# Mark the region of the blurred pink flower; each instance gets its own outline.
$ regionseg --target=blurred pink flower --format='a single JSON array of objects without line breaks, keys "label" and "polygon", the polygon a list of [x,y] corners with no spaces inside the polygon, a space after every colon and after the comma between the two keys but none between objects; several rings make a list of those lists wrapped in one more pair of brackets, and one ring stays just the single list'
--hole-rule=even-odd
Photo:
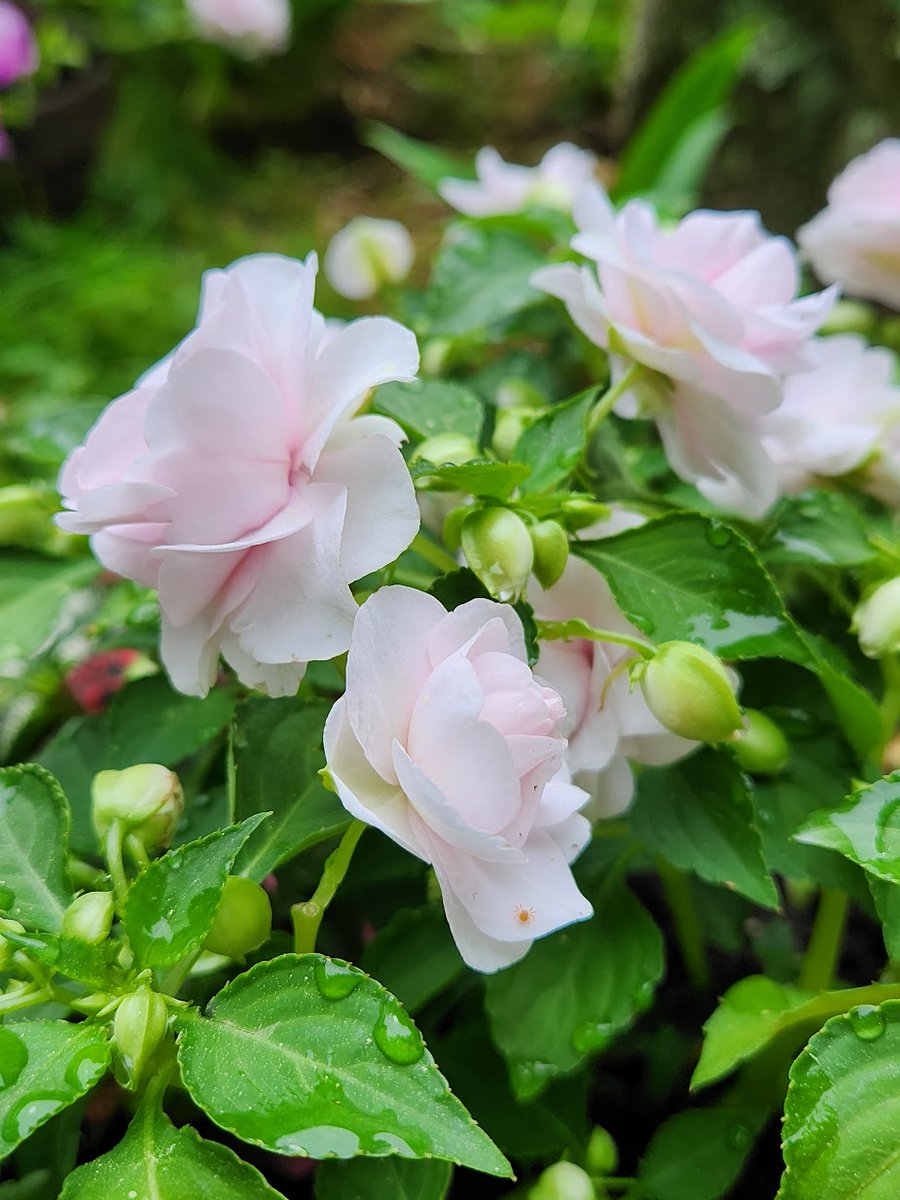
[{"label": "blurred pink flower", "polygon": [[597,163],[596,155],[564,141],[548,150],[538,165],[533,168],[507,163],[493,147],[483,147],[476,156],[477,181],[446,178],[439,183],[438,190],[443,199],[458,211],[473,217],[517,213],[531,205],[571,210],[576,192],[593,178]]},{"label": "blurred pink flower", "polygon": [[839,283],[850,294],[880,301],[900,310],[900,138],[890,138],[882,141],[869,152],[854,159],[830,185],[827,207],[798,231],[798,242],[822,281]]},{"label": "blurred pink flower", "polygon": [[19,7],[7,0],[0,0],[0,88],[7,88],[19,78],[32,74],[37,68],[39,60],[37,46],[29,22]]},{"label": "blurred pink flower", "polygon": [[761,419],[764,448],[777,466],[782,487],[788,491],[799,490],[819,476],[841,476],[861,466],[878,448],[886,429],[900,418],[900,388],[894,384],[895,358],[887,349],[869,347],[862,337],[845,333],[816,341],[818,363],[814,369],[787,377],[784,401],[778,409]]},{"label": "blurred pink flower", "polygon": [[348,648],[356,606],[348,584],[392,561],[409,545],[420,524],[413,486],[398,446],[403,433],[392,421],[373,415],[353,417],[369,389],[389,380],[413,378],[419,363],[414,334],[390,319],[375,317],[352,322],[324,338],[324,320],[313,306],[315,256],[302,263],[275,255],[257,255],[205,275],[198,327],[131,392],[112,403],[62,469],[59,485],[68,512],[56,518],[63,529],[91,535],[96,555],[107,568],[159,591],[162,618],[161,658],[178,690],[204,695],[215,680],[220,650],[245,684],[278,696],[295,691],[309,659],[330,659]]},{"label": "blurred pink flower", "polygon": [[276,53],[285,49],[290,40],[292,18],[289,0],[187,0],[188,7],[194,18],[199,32],[211,40],[244,46],[250,53]]},{"label": "blurred pink flower", "polygon": [[656,419],[672,469],[721,507],[754,518],[762,516],[777,494],[773,469],[760,444],[754,425],[782,401],[784,374],[812,365],[808,342],[833,303],[833,290],[797,299],[799,276],[795,254],[788,240],[767,235],[756,214],[695,211],[671,228],[661,227],[654,209],[640,200],[631,201],[617,214],[600,186],[591,185],[580,192],[573,211],[579,230],[571,245],[593,265],[560,264],[540,269],[533,278],[533,284],[564,301],[574,322],[589,339],[610,352],[614,382],[635,362],[657,374],[644,376],[616,403],[616,414],[629,418],[644,416]]},{"label": "blurred pink flower", "polygon": [[566,742],[558,733],[565,712],[558,693],[538,682],[527,665],[522,626],[512,607],[476,598],[449,613],[435,598],[409,588],[395,586],[379,589],[359,610],[347,663],[347,690],[326,721],[324,741],[327,762],[342,802],[352,815],[378,828],[410,852],[432,864],[440,884],[450,929],[466,963],[481,971],[495,971],[523,957],[534,939],[591,914],[591,907],[578,890],[568,865],[588,841],[590,824],[577,812],[588,798],[562,771]]}]

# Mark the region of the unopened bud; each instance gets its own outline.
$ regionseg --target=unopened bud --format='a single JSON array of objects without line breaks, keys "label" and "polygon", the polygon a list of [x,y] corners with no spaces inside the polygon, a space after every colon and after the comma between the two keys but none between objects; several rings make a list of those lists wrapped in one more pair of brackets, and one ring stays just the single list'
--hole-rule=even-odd
[{"label": "unopened bud", "polygon": [[99,945],[108,938],[112,925],[114,914],[114,899],[112,893],[105,891],[89,891],[76,898],[63,915],[62,928],[63,934],[92,945]]},{"label": "unopened bud", "polygon": [[18,946],[3,935],[5,931],[17,934],[25,934],[25,926],[15,920],[0,917],[0,972],[8,970],[17,951]]},{"label": "unopened bud", "polygon": [[559,580],[565,569],[569,555],[569,540],[565,531],[559,523],[553,520],[546,520],[533,525],[529,530],[533,547],[533,572],[543,588],[548,589]]},{"label": "unopened bud", "polygon": [[595,1200],[595,1190],[591,1180],[585,1171],[574,1163],[562,1161],[554,1164],[544,1171],[529,1193],[529,1200]]},{"label": "unopened bud", "polygon": [[333,237],[326,250],[323,262],[324,272],[330,284],[338,294],[353,300],[367,299],[375,294],[384,284],[400,282],[408,275],[414,259],[414,245],[409,231],[398,221],[357,215]]},{"label": "unopened bud", "polygon": [[614,1173],[618,1163],[618,1152],[615,1142],[606,1129],[596,1125],[592,1131],[589,1139],[585,1157],[585,1163],[588,1174],[602,1176]]},{"label": "unopened bud", "polygon": [[478,446],[472,438],[462,433],[446,432],[426,439],[419,444],[411,458],[412,463],[424,460],[437,466],[449,464],[460,465],[480,456]]},{"label": "unopened bud", "polygon": [[573,497],[564,501],[561,506],[565,523],[571,530],[575,531],[586,528],[610,517],[612,510],[609,505],[600,502],[577,497]]},{"label": "unopened bud", "polygon": [[116,1061],[118,1082],[132,1089],[136,1088],[165,1034],[168,1020],[168,1009],[162,996],[145,984],[135,991],[125,996],[116,1010],[113,1025],[113,1039],[117,1054]]},{"label": "unopened bud", "polygon": [[158,764],[140,764],[120,771],[110,770],[102,771],[94,777],[92,785],[92,820],[98,836],[103,839],[113,823],[119,821],[126,832],[136,835],[149,853],[168,846],[183,810],[183,794],[178,778],[173,772]]},{"label": "unopened bud", "polygon": [[516,406],[498,409],[496,413],[492,443],[493,448],[500,459],[507,461],[512,457],[517,443],[524,432],[536,419],[539,413],[533,409]]},{"label": "unopened bud", "polygon": [[714,743],[726,740],[743,727],[742,715],[724,665],[715,655],[694,643],[675,641],[662,644],[640,673],[640,686],[648,706],[657,720],[673,733],[691,740]]},{"label": "unopened bud", "polygon": [[744,729],[736,734],[732,742],[735,758],[742,769],[753,774],[778,774],[786,768],[790,755],[789,745],[782,731],[771,719],[761,712],[749,709],[744,712],[745,722]]},{"label": "unopened bud", "polygon": [[471,514],[464,521],[461,532],[461,543],[468,565],[495,599],[506,602],[517,599],[526,586],[532,567],[534,552],[528,530],[522,519],[510,510],[500,507],[488,507]]},{"label": "unopened bud", "polygon": [[54,530],[52,516],[56,506],[54,498],[47,490],[28,485],[17,484],[0,488],[0,544],[33,547],[42,546]]},{"label": "unopened bud", "polygon": [[820,335],[829,335],[843,333],[858,333],[870,337],[876,324],[876,316],[872,308],[860,301],[843,299],[835,303],[819,330]]},{"label": "unopened bud", "polygon": [[853,616],[852,627],[858,636],[860,647],[865,655],[871,658],[880,658],[890,653],[900,650],[900,576],[882,584],[858,605]]},{"label": "unopened bud", "polygon": [[239,876],[229,876],[225,882],[220,903],[212,926],[203,946],[207,951],[239,960],[262,944],[271,936],[272,912],[268,895],[262,887],[252,880]]}]

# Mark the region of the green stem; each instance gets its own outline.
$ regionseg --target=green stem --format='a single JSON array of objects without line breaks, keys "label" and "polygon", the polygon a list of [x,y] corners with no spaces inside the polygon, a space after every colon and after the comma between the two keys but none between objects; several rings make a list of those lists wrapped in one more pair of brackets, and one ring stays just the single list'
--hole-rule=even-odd
[{"label": "green stem", "polygon": [[124,846],[135,864],[140,869],[149,865],[150,859],[145,846],[140,837],[133,833],[128,833],[124,840]]},{"label": "green stem", "polygon": [[707,989],[711,982],[702,927],[694,900],[692,881],[689,876],[664,859],[658,858],[656,865],[668,906],[673,919],[676,935],[684,965],[694,986],[700,989]]},{"label": "green stem", "polygon": [[107,833],[105,843],[105,857],[113,887],[118,915],[123,915],[128,889],[128,884],[123,861],[123,852],[124,830],[121,821],[113,821]]},{"label": "green stem", "polygon": [[320,881],[310,900],[293,905],[291,911],[294,930],[295,953],[305,953],[314,951],[318,931],[325,911],[333,899],[348,870],[355,848],[366,827],[363,822],[354,819],[345,832],[339,844],[326,861]]},{"label": "green stem", "polygon": [[203,952],[202,946],[192,951],[172,967],[161,979],[159,985],[159,991],[170,996],[175,997]]},{"label": "green stem", "polygon": [[811,935],[806,950],[798,977],[798,986],[805,990],[816,991],[827,989],[832,982],[840,953],[848,907],[848,895],[842,891],[828,888],[822,890]]},{"label": "green stem", "polygon": [[885,741],[889,741],[894,734],[900,720],[900,654],[890,653],[880,660],[883,684],[881,708]]},{"label": "green stem", "polygon": [[542,640],[566,640],[582,638],[622,645],[634,650],[642,657],[649,660],[656,654],[656,646],[638,637],[606,629],[596,628],[577,618],[564,621],[537,621],[538,637]]},{"label": "green stem", "polygon": [[25,991],[18,991],[10,995],[0,995],[0,1016],[53,1000],[53,993],[51,989],[32,989]]},{"label": "green stem", "polygon": [[620,397],[633,386],[639,376],[645,369],[643,365],[638,363],[633,363],[625,372],[616,384],[612,385],[603,395],[589,414],[587,425],[588,439],[592,437],[602,422],[609,414]]},{"label": "green stem", "polygon": [[460,570],[459,564],[445,549],[433,542],[420,532],[415,536],[410,549],[443,573]]}]

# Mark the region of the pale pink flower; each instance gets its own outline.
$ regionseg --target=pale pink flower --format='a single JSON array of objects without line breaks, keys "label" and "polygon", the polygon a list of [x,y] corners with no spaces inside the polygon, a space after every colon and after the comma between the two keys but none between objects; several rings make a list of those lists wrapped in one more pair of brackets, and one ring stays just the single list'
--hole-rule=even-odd
[{"label": "pale pink flower", "polygon": [[796,491],[814,481],[815,476],[840,476],[858,468],[876,451],[887,428],[900,417],[900,388],[894,384],[895,358],[888,350],[869,346],[861,336],[844,334],[818,340],[817,367],[788,377],[782,405],[761,420],[764,447],[777,466],[782,487],[788,491]]},{"label": "pale pink flower", "polygon": [[822,281],[839,283],[850,294],[880,301],[894,308],[900,308],[900,138],[890,138],[853,160],[830,184],[827,207],[798,231],[798,242]]},{"label": "pale pink flower", "polygon": [[353,816],[378,828],[410,852],[432,864],[439,882],[451,931],[465,961],[480,971],[495,971],[523,957],[534,939],[591,914],[591,906],[579,892],[568,867],[589,838],[590,825],[578,812],[588,795],[568,782],[562,767],[566,742],[557,732],[565,714],[559,694],[536,679],[527,665],[522,626],[513,608],[484,599],[473,600],[449,613],[435,598],[412,589],[394,586],[378,590],[359,610],[347,662],[347,690],[326,721],[324,741],[327,762],[342,802]]},{"label": "pale pink flower", "polygon": [[[627,671],[622,671],[610,684],[609,680],[625,659],[634,657],[634,651],[615,643],[579,638],[542,642],[536,671],[562,696],[567,713],[559,729],[568,739],[567,763],[575,782],[591,794],[590,817],[607,818],[622,812],[629,806],[635,789],[631,762],[655,766],[674,761],[689,753],[697,745],[669,732],[652,715],[639,688],[630,689]],[[578,617],[592,627],[640,638],[640,632],[623,616],[602,574],[586,561],[572,554],[561,579],[546,592],[533,580],[527,596],[539,619],[559,622]],[[582,532],[582,538],[608,536],[644,523],[642,516],[616,509],[610,520]]]},{"label": "pale pink flower", "polygon": [[325,323],[313,306],[315,256],[302,263],[275,255],[257,255],[205,275],[197,329],[133,391],[111,404],[62,469],[59,486],[67,509],[57,520],[68,531],[90,534],[96,555],[108,569],[158,590],[162,617],[162,659],[177,689],[204,695],[215,679],[220,651],[245,683],[279,696],[295,691],[308,659],[327,660],[347,649],[357,607],[348,584],[389,563],[408,546],[420,524],[413,487],[398,447],[403,435],[392,421],[373,415],[352,418],[370,388],[390,380],[413,378],[419,363],[414,334],[390,319],[375,317],[352,322],[324,337]]},{"label": "pale pink flower", "polygon": [[406,227],[398,221],[361,216],[353,219],[336,233],[327,247],[323,262],[324,273],[332,287],[339,295],[355,300],[371,298],[384,284],[401,282],[409,274],[415,253],[412,237]]},{"label": "pale pink flower", "polygon": [[251,54],[276,53],[285,49],[289,43],[292,23],[290,0],[187,0],[188,7],[202,36],[212,40],[242,47]]},{"label": "pale pink flower", "polygon": [[809,340],[833,303],[833,291],[796,299],[799,276],[795,254],[788,240],[767,235],[755,213],[692,212],[673,228],[660,227],[655,211],[640,199],[629,202],[617,215],[603,189],[595,184],[580,191],[573,214],[580,231],[571,243],[592,265],[559,264],[540,269],[533,278],[534,285],[563,300],[575,324],[589,339],[610,352],[613,380],[618,380],[631,363],[641,364],[657,374],[645,376],[619,399],[614,410],[627,419],[645,415],[656,420],[672,469],[722,508],[755,518],[763,514],[776,496],[774,471],[761,446],[755,423],[781,403],[784,374],[811,366]]},{"label": "pale pink flower", "polygon": [[878,452],[866,465],[858,482],[863,489],[877,498],[887,507],[893,509],[900,509],[900,419],[891,424],[879,441]]},{"label": "pale pink flower", "polygon": [[18,6],[6,0],[0,0],[0,88],[8,88],[19,78],[33,74],[39,63],[37,45],[27,18]]},{"label": "pale pink flower", "polygon": [[478,217],[517,213],[530,206],[550,207],[570,211],[577,192],[593,178],[597,165],[596,155],[564,141],[548,150],[537,167],[527,167],[506,162],[493,147],[484,147],[478,152],[475,162],[478,180],[443,179],[437,188],[443,199],[454,208],[468,216]]}]

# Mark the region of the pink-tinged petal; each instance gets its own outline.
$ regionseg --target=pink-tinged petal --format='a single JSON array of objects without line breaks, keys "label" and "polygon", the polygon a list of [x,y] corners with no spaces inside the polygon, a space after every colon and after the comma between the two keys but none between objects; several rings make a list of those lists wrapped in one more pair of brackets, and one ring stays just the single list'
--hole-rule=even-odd
[{"label": "pink-tinged petal", "polygon": [[[444,795],[464,823],[473,829],[495,835],[512,820],[522,803],[519,781],[506,740],[492,725],[478,719],[482,691],[474,671],[460,654],[443,661],[424,686],[411,716],[406,744],[414,761]],[[396,750],[392,763],[397,770]]]},{"label": "pink-tinged petal", "polygon": [[326,760],[342,803],[351,815],[381,830],[409,852],[430,862],[428,846],[423,846],[410,822],[410,806],[398,785],[389,783],[372,767],[371,758],[357,740],[348,717],[347,699],[346,695],[335,703],[325,723],[323,738]]},{"label": "pink-tinged petal", "polygon": [[186,695],[206,696],[217,678],[219,649],[217,640],[211,633],[206,615],[201,615],[188,624],[176,626],[171,623],[163,610],[161,614],[161,631],[160,654],[163,665],[174,687]]},{"label": "pink-tinged petal", "polygon": [[58,514],[57,525],[68,532],[79,534],[91,534],[111,525],[152,523],[158,526],[165,515],[165,502],[175,496],[171,489],[157,484],[124,482],[120,484],[111,484],[97,488],[77,498],[77,510]]},{"label": "pink-tinged petal", "polygon": [[632,770],[625,756],[620,754],[615,756],[604,769],[597,771],[582,771],[577,774],[578,783],[588,792],[590,798],[585,808],[585,815],[592,820],[601,821],[617,816],[628,809],[633,798],[635,782]]},{"label": "pink-tinged petal", "polygon": [[[719,212],[708,210],[698,210],[689,214],[673,229],[665,232],[660,239],[656,259],[662,267],[695,274],[718,287],[739,264],[772,240],[762,226],[759,214],[755,212]],[[791,299],[796,289],[796,279],[793,287],[785,299]],[[787,246],[786,239],[775,239]]]},{"label": "pink-tinged petal", "polygon": [[183,552],[162,556],[156,555],[161,558],[157,581],[161,608],[172,626],[184,626],[193,622],[205,613],[212,629],[217,630],[222,620],[213,623],[211,607],[217,607],[217,599],[245,560],[245,552],[235,551],[228,554],[211,555]]},{"label": "pink-tinged petal", "polygon": [[347,579],[355,580],[392,562],[409,546],[419,529],[420,515],[415,492],[409,472],[395,441],[371,432],[363,417],[342,424],[333,434],[319,459],[312,477],[313,481],[343,485],[347,490],[347,508],[341,546],[341,564]]},{"label": "pink-tinged petal", "polygon": [[468,652],[485,693],[485,702],[481,715],[483,720],[488,721],[505,736],[516,734],[547,736],[556,735],[565,712],[560,696],[535,678],[527,664],[509,654],[491,650],[476,656]]},{"label": "pink-tinged petal", "polygon": [[452,207],[469,216],[478,217],[518,212],[524,207],[537,173],[534,169],[507,163],[493,147],[483,147],[476,156],[475,165],[478,178],[474,180],[450,179],[441,180],[438,185],[439,194]]},{"label": "pink-tinged petal", "polygon": [[286,505],[259,528],[250,531],[243,537],[232,541],[215,544],[197,543],[166,544],[158,547],[157,552],[160,556],[183,554],[221,555],[246,550],[286,538],[310,524],[313,518],[313,513],[304,496],[306,489],[302,492],[289,490]]},{"label": "pink-tinged petal", "polygon": [[565,710],[565,715],[558,725],[560,735],[569,738],[577,729],[587,714],[592,698],[591,686],[593,653],[591,646],[587,641],[579,639],[572,641],[549,641],[541,643],[540,656],[535,670],[561,697]]},{"label": "pink-tinged petal", "polygon": [[91,539],[91,547],[98,560],[109,570],[125,578],[130,579],[144,586],[153,588],[157,587],[160,563],[153,550],[165,533],[165,526],[147,524],[136,526],[120,526],[94,534]]},{"label": "pink-tinged petal", "polygon": [[465,647],[470,656],[474,653],[484,653],[493,650],[512,654],[527,662],[524,634],[519,617],[511,607],[483,598],[478,598],[465,603],[446,615],[432,635],[430,645],[431,662],[436,665]]},{"label": "pink-tinged petal", "polygon": [[295,696],[308,664],[304,662],[299,663],[271,664],[262,663],[255,659],[244,651],[236,638],[226,635],[221,638],[220,652],[244,685],[256,689],[273,698]]},{"label": "pink-tinged petal", "polygon": [[591,182],[577,192],[573,207],[573,216],[576,224],[581,232],[596,237],[612,241],[615,236],[616,213],[607,193],[597,182]]},{"label": "pink-tinged petal", "polygon": [[592,915],[592,907],[577,888],[565,856],[548,832],[535,830],[524,847],[524,861],[515,863],[485,862],[462,854],[446,844],[435,850],[433,864],[442,889],[449,887],[482,933],[502,941],[530,940]]},{"label": "pink-tinged petal", "polygon": [[[571,863],[578,857],[591,838],[591,823],[586,817],[579,813],[574,813],[562,821],[548,828],[548,832],[566,860]],[[577,789],[587,802],[588,792]]]},{"label": "pink-tinged petal", "polygon": [[588,268],[567,264],[543,267],[531,275],[529,282],[533,287],[563,301],[575,326],[594,344],[606,348],[608,344],[609,321],[604,302],[595,278]]},{"label": "pink-tinged petal", "polygon": [[433,670],[428,648],[432,632],[447,615],[443,606],[434,598],[412,588],[392,586],[379,589],[360,608],[356,616],[347,664],[347,714],[353,731],[374,769],[389,783],[397,784],[390,746],[395,739],[406,745],[411,716],[421,691]]},{"label": "pink-tinged petal", "polygon": [[567,776],[567,768],[562,768],[545,786],[535,821],[535,827],[549,830],[568,821],[573,815],[579,812],[589,802],[589,795],[584,789],[572,783]]},{"label": "pink-tinged petal", "polygon": [[122,482],[123,477],[135,461],[148,452],[144,434],[144,423],[148,407],[157,390],[151,387],[140,387],[122,396],[107,407],[89,432],[83,445],[74,450],[63,465],[58,482],[59,492],[68,503],[89,491]]},{"label": "pink-tinged petal", "polygon": [[795,297],[799,282],[799,272],[795,253],[788,239],[775,237],[760,243],[742,258],[736,261],[717,278],[716,289],[738,306],[750,307],[789,304]]},{"label": "pink-tinged petal", "polygon": [[561,761],[566,749],[566,738],[531,734],[507,734],[506,743],[512,758],[516,774],[524,781],[526,776],[533,780],[535,771],[557,765]]},{"label": "pink-tinged petal", "polygon": [[521,861],[523,855],[503,838],[474,827],[422,768],[414,762],[400,744],[396,740],[392,747],[394,765],[400,786],[414,811],[425,825],[445,843],[466,854],[473,855],[485,861]]},{"label": "pink-tinged petal", "polygon": [[302,462],[309,470],[313,469],[320,453],[340,418],[351,416],[361,404],[369,390],[383,383],[394,380],[409,381],[415,377],[419,366],[419,353],[414,333],[389,318],[371,317],[351,322],[323,344],[313,366],[306,420],[306,436],[302,450]]},{"label": "pink-tinged petal", "polygon": [[340,566],[340,541],[345,509],[345,493],[331,485],[309,484],[302,494],[313,519],[295,534],[248,552],[260,561],[257,585],[228,621],[243,650],[263,663],[278,664],[330,659],[347,649],[357,609]]},{"label": "pink-tinged petal", "polygon": [[533,940],[503,941],[490,937],[481,931],[450,888],[442,886],[442,896],[445,913],[451,933],[462,958],[469,967],[482,973],[491,974],[503,969],[522,959],[531,947]]}]

